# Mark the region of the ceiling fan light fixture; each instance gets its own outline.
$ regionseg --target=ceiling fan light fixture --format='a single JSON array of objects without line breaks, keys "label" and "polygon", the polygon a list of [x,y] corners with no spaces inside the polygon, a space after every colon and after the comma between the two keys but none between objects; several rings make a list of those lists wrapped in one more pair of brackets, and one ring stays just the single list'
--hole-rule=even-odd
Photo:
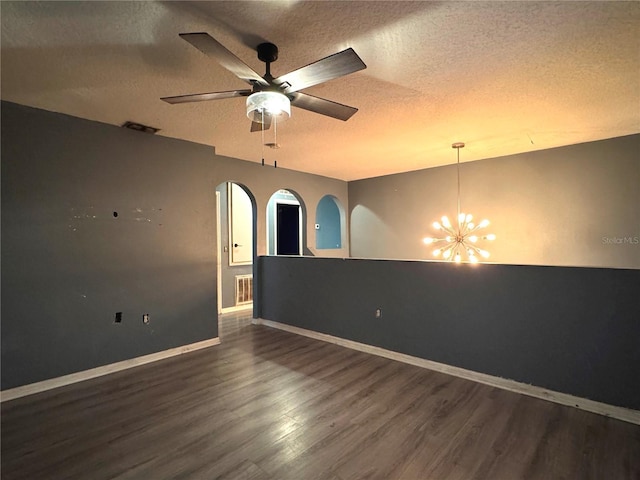
[{"label": "ceiling fan light fixture", "polygon": [[289,118],[291,114],[290,100],[287,96],[281,93],[272,91],[264,91],[254,93],[247,97],[246,103],[247,117],[254,122],[259,123],[263,123],[265,116],[276,117],[281,121]]}]

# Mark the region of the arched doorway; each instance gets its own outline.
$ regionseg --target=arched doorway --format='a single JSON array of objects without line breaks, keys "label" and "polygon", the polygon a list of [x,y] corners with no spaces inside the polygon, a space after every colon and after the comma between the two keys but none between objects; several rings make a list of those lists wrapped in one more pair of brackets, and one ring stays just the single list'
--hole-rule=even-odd
[{"label": "arched doorway", "polygon": [[303,202],[295,192],[286,189],[282,189],[275,192],[271,197],[267,205],[266,213],[267,241],[267,255],[303,255],[306,247],[306,210]]},{"label": "arched doorway", "polygon": [[218,313],[225,313],[247,309],[251,309],[253,305],[253,267],[256,249],[255,244],[256,216],[256,204],[254,196],[246,186],[233,182],[224,182],[216,187],[217,213],[216,231],[217,243],[217,281]]}]

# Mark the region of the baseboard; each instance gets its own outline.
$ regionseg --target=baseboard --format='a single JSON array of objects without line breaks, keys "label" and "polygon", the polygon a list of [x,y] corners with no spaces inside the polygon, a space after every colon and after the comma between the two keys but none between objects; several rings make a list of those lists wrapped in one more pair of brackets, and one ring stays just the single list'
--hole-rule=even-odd
[{"label": "baseboard", "polygon": [[400,353],[338,337],[264,319],[254,319],[253,324],[263,325],[356,350],[462,378],[510,391],[595,413],[631,423],[640,425],[640,411],[619,407],[550,390],[540,387],[444,364]]},{"label": "baseboard", "polygon": [[34,394],[79,382],[116,372],[175,356],[220,344],[220,338],[214,338],[142,356],[106,365],[83,371],[30,384],[6,390],[0,392],[0,402],[3,402]]},{"label": "baseboard", "polygon": [[230,307],[225,307],[221,309],[220,314],[224,314],[243,311],[245,310],[249,310],[253,308],[253,303],[248,303],[250,304],[241,305]]}]

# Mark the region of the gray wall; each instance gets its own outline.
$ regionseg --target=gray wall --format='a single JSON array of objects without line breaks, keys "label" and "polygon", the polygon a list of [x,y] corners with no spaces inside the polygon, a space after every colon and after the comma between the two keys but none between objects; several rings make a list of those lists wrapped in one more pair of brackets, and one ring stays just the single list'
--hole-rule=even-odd
[{"label": "gray wall", "polygon": [[[248,187],[257,203],[257,252],[265,253],[266,233],[264,217],[267,201],[273,192],[284,187],[296,191],[312,208],[327,193],[347,203],[347,183],[216,155],[213,148],[2,102],[1,174],[2,181],[2,390],[174,347],[216,337],[216,275],[215,186],[232,180]],[[117,325],[112,322],[116,311],[124,312],[123,322]],[[152,322],[144,327],[141,314],[150,313]]]},{"label": "gray wall", "polygon": [[[277,257],[260,257],[258,266],[263,280],[259,292],[263,318],[475,371],[506,378],[614,405],[640,410],[640,350],[637,345],[640,334],[640,304],[638,297],[640,270],[502,265],[471,266],[429,262]],[[375,308],[382,308],[382,318],[374,318]]]},{"label": "gray wall", "polygon": [[[496,241],[484,243],[491,254],[489,261],[510,264],[621,267],[640,268],[640,134],[612,139],[461,164],[461,211],[473,214],[475,219],[489,218],[491,225],[486,231],[497,234]],[[351,251],[352,257],[404,259],[431,259],[433,247],[423,245],[422,238],[436,234],[431,224],[443,215],[455,218],[456,200],[456,169],[454,165],[357,181],[349,183],[349,196]],[[460,151],[462,161],[466,150],[473,149],[473,144]]]}]

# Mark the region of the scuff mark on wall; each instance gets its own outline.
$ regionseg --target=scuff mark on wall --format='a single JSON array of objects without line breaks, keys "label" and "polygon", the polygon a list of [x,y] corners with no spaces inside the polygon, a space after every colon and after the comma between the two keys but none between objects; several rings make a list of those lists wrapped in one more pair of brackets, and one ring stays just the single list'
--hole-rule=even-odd
[{"label": "scuff mark on wall", "polygon": [[[101,221],[112,221],[117,218],[119,222],[128,220],[144,224],[162,220],[162,208],[151,208],[146,210],[139,207],[129,210],[131,215],[123,215],[117,212],[127,211],[127,209],[117,208],[111,208],[103,214],[96,212],[95,206],[89,206],[85,207],[74,207],[70,208],[70,215],[68,227],[71,231],[76,232],[87,222],[96,220]],[[157,224],[162,227],[162,222]]]},{"label": "scuff mark on wall", "polygon": [[93,220],[97,218],[93,206],[89,206],[87,207],[77,208],[73,207],[70,209],[71,213],[70,223],[68,226],[68,228],[75,232],[77,231],[81,224],[89,220]]},{"label": "scuff mark on wall", "polygon": [[138,222],[150,222],[154,221],[150,218],[158,215],[154,212],[161,212],[162,210],[161,208],[157,209],[153,208],[146,210],[148,211],[147,216],[141,214],[145,213],[144,209],[138,207],[133,210],[134,216],[134,220]]}]

